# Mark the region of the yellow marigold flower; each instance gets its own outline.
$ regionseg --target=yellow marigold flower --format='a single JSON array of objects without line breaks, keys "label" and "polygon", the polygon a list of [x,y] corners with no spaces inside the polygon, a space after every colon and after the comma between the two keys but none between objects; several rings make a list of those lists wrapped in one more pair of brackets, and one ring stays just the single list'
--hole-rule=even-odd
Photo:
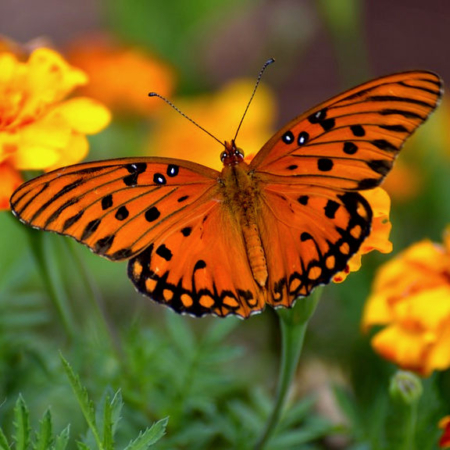
[{"label": "yellow marigold flower", "polygon": [[[221,170],[220,154],[223,148],[204,132],[177,114],[170,108],[166,107],[157,114],[155,126],[150,139],[149,147],[152,155],[165,156],[183,159],[191,160],[216,169]],[[175,99],[174,103],[190,117],[220,140],[231,140],[234,136],[251,93],[254,87],[254,80],[239,79],[228,84],[215,94],[207,94],[190,98],[183,98]],[[271,136],[275,115],[275,102],[273,93],[266,86],[260,85],[258,92],[252,102],[238,136],[237,145],[244,150],[247,159],[251,159],[263,144]],[[161,102],[157,98],[152,102]]]},{"label": "yellow marigold flower", "polygon": [[83,72],[67,64],[59,54],[47,48],[40,48],[33,51],[26,62],[21,61],[11,52],[0,52],[0,177],[1,183],[0,204],[3,209],[8,207],[8,200],[19,179],[19,174],[12,171],[31,170],[50,170],[57,167],[78,162],[87,155],[88,145],[85,134],[97,133],[109,123],[111,113],[101,105],[89,98],[78,98],[64,100],[76,87],[87,82],[87,77]]},{"label": "yellow marigold flower", "polygon": [[390,199],[388,194],[381,187],[366,191],[361,191],[360,194],[364,196],[371,206],[373,214],[372,228],[368,237],[363,243],[359,250],[348,262],[345,270],[336,274],[333,278],[334,283],[339,283],[344,281],[350,272],[358,271],[361,266],[361,259],[362,255],[370,252],[376,250],[382,253],[390,253],[392,250],[392,244],[389,240],[389,236],[391,229],[391,224],[389,220],[390,204]]},{"label": "yellow marigold flower", "polygon": [[373,291],[366,304],[362,322],[364,331],[375,325],[386,326],[373,337],[372,346],[379,354],[403,368],[413,371],[422,376],[427,376],[434,370],[444,370],[450,366],[450,287],[450,240],[448,231],[442,246],[426,240],[416,243],[380,268],[374,282]]},{"label": "yellow marigold flower", "polygon": [[149,91],[155,91],[166,97],[172,94],[175,82],[175,77],[173,69],[148,52],[139,49],[117,45],[109,40],[106,36],[98,35],[86,38],[72,45],[68,52],[68,60],[77,67],[81,68],[88,74],[90,82],[78,91],[83,94],[98,100],[115,110],[124,112],[144,115],[152,112],[162,106],[160,102],[151,101],[148,97]]},{"label": "yellow marigold flower", "polygon": [[450,416],[445,416],[440,420],[438,424],[439,428],[443,430],[443,433],[439,441],[439,447],[445,449],[450,448]]}]

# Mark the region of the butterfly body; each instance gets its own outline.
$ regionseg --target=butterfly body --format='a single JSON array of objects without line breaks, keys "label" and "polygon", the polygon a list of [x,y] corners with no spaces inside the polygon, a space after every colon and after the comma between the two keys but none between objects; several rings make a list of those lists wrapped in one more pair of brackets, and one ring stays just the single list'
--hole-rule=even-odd
[{"label": "butterfly body", "polygon": [[316,286],[328,283],[336,273],[342,270],[370,233],[372,214],[371,206],[358,191],[377,187],[389,171],[404,142],[436,107],[442,94],[440,77],[430,72],[412,71],[375,79],[341,94],[295,118],[276,133],[248,164],[234,141],[227,142],[221,157],[224,164],[222,172],[191,162],[167,158],[129,158],[85,163],[56,170],[23,184],[11,197],[11,210],[22,222],[37,228],[71,236],[98,254],[114,261],[128,260],[128,275],[140,292],[178,312],[199,316],[214,314],[222,317],[232,314],[245,318],[264,309],[265,305],[290,307],[298,297],[307,296]]},{"label": "butterfly body", "polygon": [[230,142],[225,142],[225,152],[223,152],[221,158],[224,165],[220,179],[223,193],[223,207],[231,212],[242,232],[249,264],[255,281],[263,288],[266,284],[268,273],[265,255],[260,236],[261,232],[258,228],[257,218],[260,213],[261,207],[261,197],[260,184],[255,173],[244,160],[244,152],[236,147],[234,141]]}]

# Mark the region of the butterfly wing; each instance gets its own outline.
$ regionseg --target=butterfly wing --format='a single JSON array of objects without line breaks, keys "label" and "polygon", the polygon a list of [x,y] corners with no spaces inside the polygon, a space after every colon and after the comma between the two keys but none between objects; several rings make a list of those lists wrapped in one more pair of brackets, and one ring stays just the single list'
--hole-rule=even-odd
[{"label": "butterfly wing", "polygon": [[36,228],[71,236],[98,254],[112,260],[130,259],[128,273],[138,290],[154,300],[172,307],[175,311],[199,316],[212,313],[221,317],[233,313],[247,318],[252,312],[262,310],[265,305],[265,293],[255,282],[252,276],[239,223],[223,203],[222,187],[219,182],[220,173],[197,164],[165,158],[128,158],[88,163],[62,168],[36,178],[20,186],[11,198],[12,212],[23,222]]},{"label": "butterfly wing", "polygon": [[376,79],[346,92],[312,109],[290,122],[271,138],[251,162],[250,166],[261,187],[261,209],[258,226],[265,251],[269,276],[268,285],[268,304],[290,306],[296,297],[308,295],[315,286],[328,283],[334,274],[344,269],[351,256],[356,252],[370,232],[372,214],[370,206],[357,190],[369,189],[379,185],[391,168],[395,158],[405,141],[436,107],[442,94],[441,80],[434,74],[422,71],[403,73]]},{"label": "butterfly wing", "polygon": [[183,223],[172,227],[153,241],[150,246],[140,254],[130,260],[128,268],[128,275],[140,292],[180,313],[186,313],[199,317],[205,314],[213,314],[222,317],[232,314],[246,317],[265,308],[267,292],[255,283],[248,261],[245,244],[238,220],[222,203],[216,201],[211,207],[205,204],[201,214],[187,214],[183,219]]},{"label": "butterfly wing", "polygon": [[31,180],[18,188],[11,198],[11,207],[14,214],[23,222],[36,228],[55,232],[71,236],[88,247],[96,253],[112,260],[128,259],[142,251],[160,234],[184,220],[185,211],[196,215],[198,209],[208,205],[218,188],[217,179],[220,173],[197,164],[162,158],[127,158],[81,164],[59,169]]},{"label": "butterfly wing", "polygon": [[255,170],[273,175],[272,179],[282,184],[300,184],[328,187],[333,189],[356,190],[369,189],[378,186],[392,167],[394,160],[405,141],[436,107],[442,95],[442,83],[439,77],[431,72],[416,71],[397,74],[376,79],[352,89],[323,103],[291,121],[270,139],[252,161],[250,165]]}]

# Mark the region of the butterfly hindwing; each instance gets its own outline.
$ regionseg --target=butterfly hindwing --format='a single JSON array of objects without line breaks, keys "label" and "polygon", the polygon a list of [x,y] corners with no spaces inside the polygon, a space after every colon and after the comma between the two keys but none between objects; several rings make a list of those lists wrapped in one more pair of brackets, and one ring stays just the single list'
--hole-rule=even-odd
[{"label": "butterfly hindwing", "polygon": [[198,317],[207,314],[214,314],[221,317],[231,314],[247,317],[251,314],[263,310],[266,302],[266,293],[255,281],[247,261],[246,247],[237,220],[216,198],[198,208],[197,213],[186,212],[182,222],[172,227],[152,242],[148,248],[130,260],[128,268],[128,275],[140,292],[180,313],[187,313]]},{"label": "butterfly hindwing", "polygon": [[369,189],[378,185],[390,170],[399,151],[405,141],[436,107],[442,94],[442,84],[440,78],[431,72],[416,71],[397,74],[376,79],[352,89],[312,109],[291,121],[270,139],[252,161],[250,165],[254,169],[278,177],[281,183],[297,183],[320,186],[336,189],[355,190]]},{"label": "butterfly hindwing", "polygon": [[127,259],[143,250],[161,233],[182,221],[186,210],[193,214],[198,206],[212,196],[217,187],[218,172],[193,163],[161,158],[128,158],[81,164],[56,170],[23,184],[12,196],[11,203],[12,211],[25,223],[39,229],[47,230],[71,236],[91,248],[94,252],[113,260]]},{"label": "butterfly hindwing", "polygon": [[308,295],[314,287],[328,283],[334,274],[344,269],[349,258],[356,252],[370,232],[372,212],[366,200],[358,192],[345,192],[337,193],[329,189],[312,187],[308,188],[290,185],[266,185],[262,203],[262,212],[259,225],[263,242],[269,275],[268,286],[268,302],[273,306],[291,306],[296,297]]}]

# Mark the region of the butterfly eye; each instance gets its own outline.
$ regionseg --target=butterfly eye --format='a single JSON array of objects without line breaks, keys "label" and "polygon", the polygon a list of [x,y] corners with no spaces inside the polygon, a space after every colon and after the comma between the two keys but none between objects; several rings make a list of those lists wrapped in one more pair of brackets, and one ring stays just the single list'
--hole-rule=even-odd
[{"label": "butterfly eye", "polygon": [[222,152],[220,157],[222,162],[224,162],[227,157],[228,157],[228,152],[226,151],[224,151]]}]

